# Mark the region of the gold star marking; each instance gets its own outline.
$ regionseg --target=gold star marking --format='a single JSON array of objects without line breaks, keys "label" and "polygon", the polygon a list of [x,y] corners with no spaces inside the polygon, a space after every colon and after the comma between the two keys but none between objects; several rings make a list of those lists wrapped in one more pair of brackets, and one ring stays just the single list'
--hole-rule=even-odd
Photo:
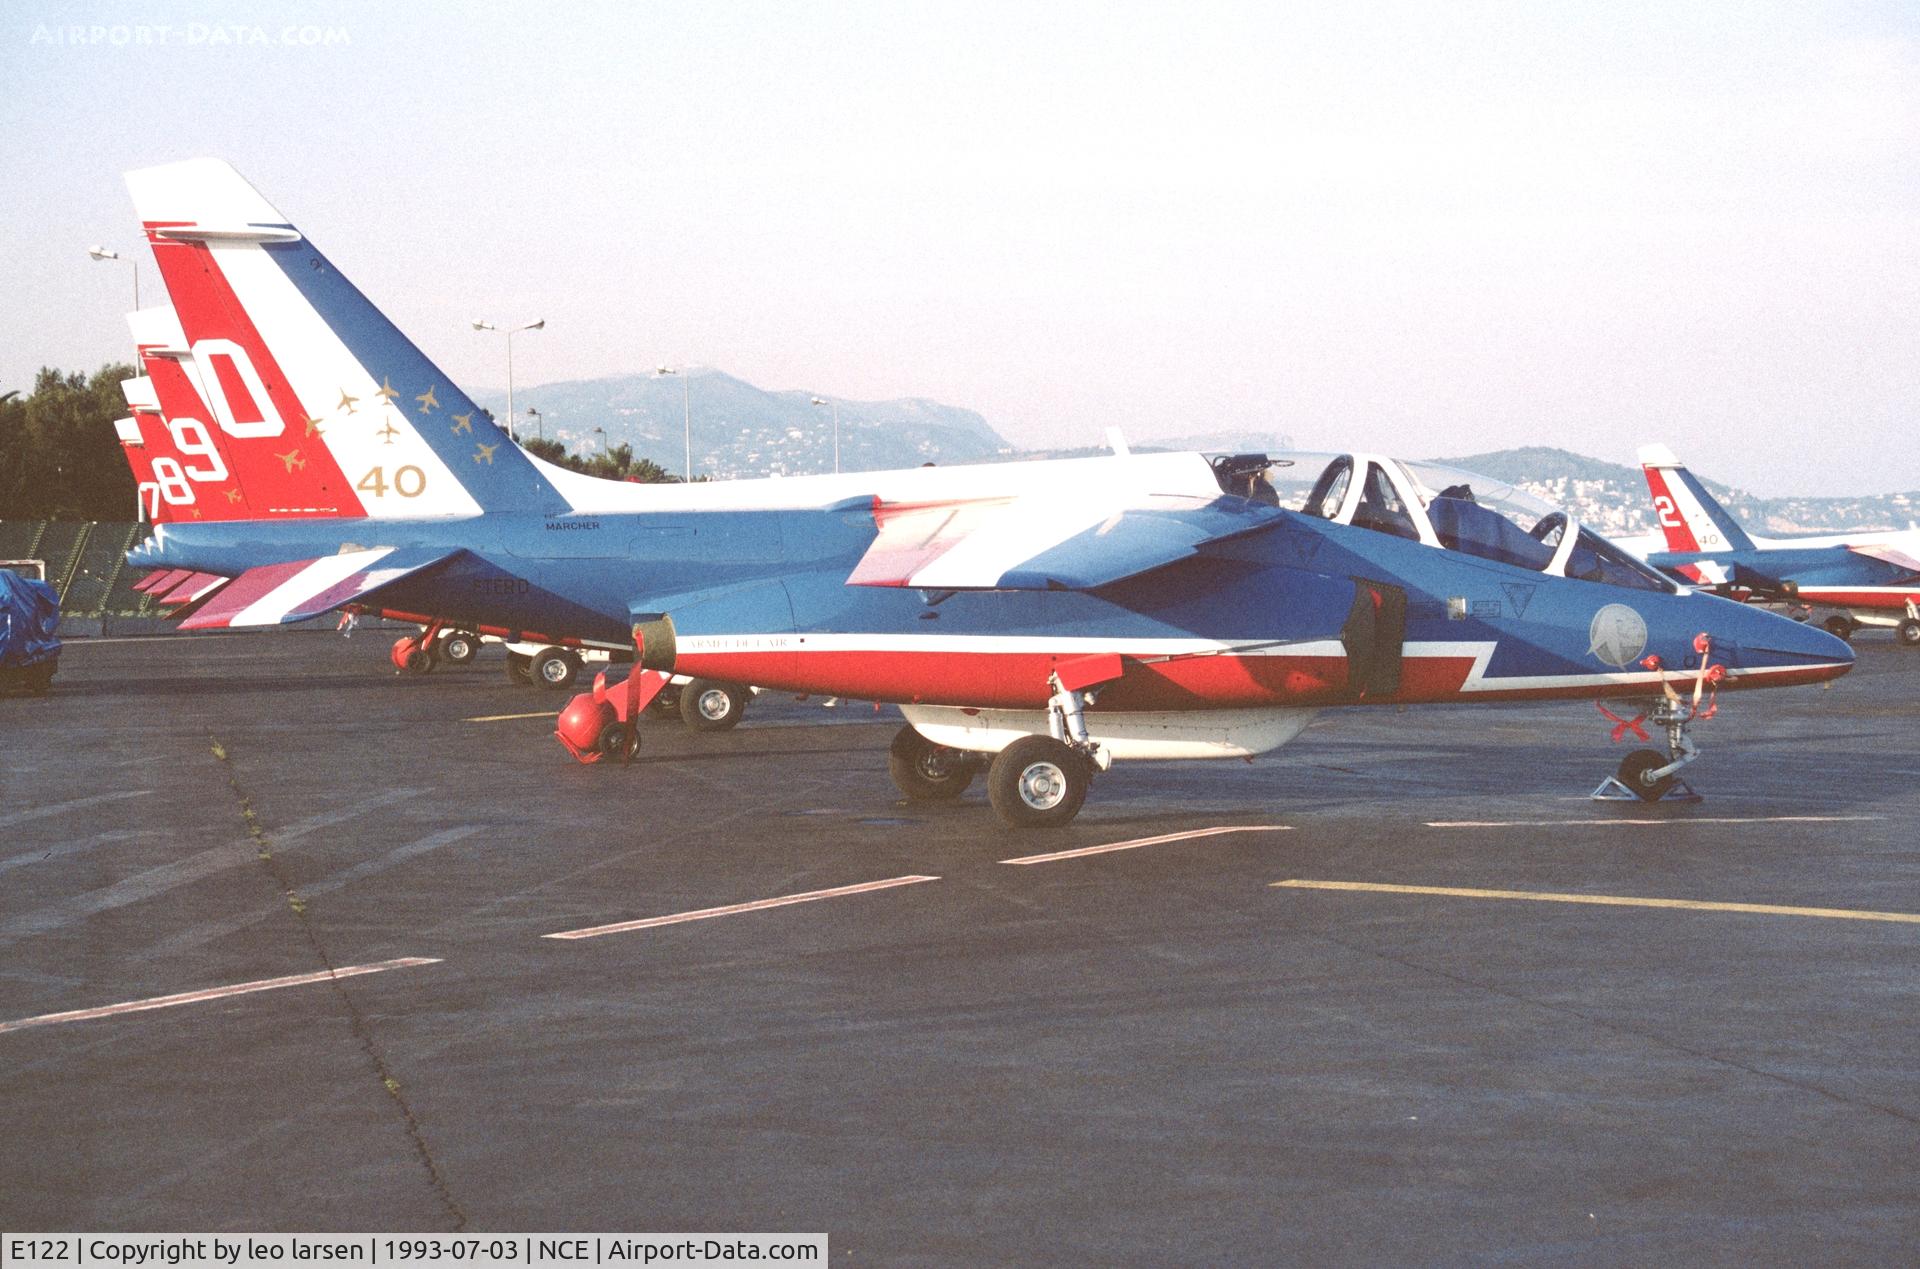
[{"label": "gold star marking", "polygon": [[341,399],[335,410],[343,410],[350,414],[357,412],[354,407],[359,399],[348,394],[344,388],[341,391]]},{"label": "gold star marking", "polygon": [[476,451],[472,459],[477,463],[484,462],[491,466],[493,460],[493,455],[499,445],[489,445],[485,443],[476,442]]},{"label": "gold star marking", "polygon": [[307,461],[300,457],[299,450],[295,447],[284,454],[274,454],[273,456],[284,463],[286,471],[290,473],[297,467],[304,470]]},{"label": "gold star marking", "polygon": [[471,435],[472,429],[472,413],[451,416],[454,421],[450,430],[455,434],[465,432]]},{"label": "gold star marking", "polygon": [[305,419],[305,434],[310,437],[318,434],[322,434],[320,430],[321,419],[312,417]]},{"label": "gold star marking", "polygon": [[196,507],[192,511],[193,518],[198,519],[203,518],[203,514],[200,508]]},{"label": "gold star marking", "polygon": [[383,444],[390,446],[394,443],[393,438],[401,433],[389,422],[375,434],[384,437]]},{"label": "gold star marking", "polygon": [[386,377],[383,376],[382,386],[374,395],[384,401],[391,402],[397,398],[398,394],[391,386]]},{"label": "gold star marking", "polygon": [[439,406],[434,389],[431,385],[425,393],[417,395],[416,399],[420,404],[419,412],[423,414],[429,413]]},{"label": "gold star marking", "polygon": [[225,491],[225,495],[229,503],[238,503],[241,499],[241,492],[237,489],[230,489]]}]

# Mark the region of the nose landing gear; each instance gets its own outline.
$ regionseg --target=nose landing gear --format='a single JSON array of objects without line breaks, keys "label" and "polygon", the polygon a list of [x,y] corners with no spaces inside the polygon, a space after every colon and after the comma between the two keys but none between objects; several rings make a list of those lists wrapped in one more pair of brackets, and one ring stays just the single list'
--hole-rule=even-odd
[{"label": "nose landing gear", "polygon": [[1615,723],[1613,738],[1617,743],[1630,732],[1643,741],[1650,738],[1641,722],[1647,722],[1666,731],[1667,752],[1649,748],[1633,750],[1623,758],[1615,774],[1607,777],[1590,795],[1594,801],[1699,802],[1703,798],[1678,773],[1700,756],[1700,750],[1688,733],[1693,722],[1709,720],[1717,711],[1717,685],[1725,679],[1726,666],[1710,662],[1712,640],[1703,632],[1693,644],[1701,659],[1690,701],[1682,697],[1667,679],[1661,658],[1650,655],[1642,664],[1658,673],[1662,695],[1631,719],[1621,718],[1596,701],[1599,711]]}]

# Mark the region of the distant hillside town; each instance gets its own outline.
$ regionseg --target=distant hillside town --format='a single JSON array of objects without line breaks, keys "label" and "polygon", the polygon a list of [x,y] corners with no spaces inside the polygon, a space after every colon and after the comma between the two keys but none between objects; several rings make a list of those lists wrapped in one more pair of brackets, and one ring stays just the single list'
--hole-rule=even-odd
[{"label": "distant hillside town", "polygon": [[[1105,446],[1038,450],[1018,450],[974,411],[919,398],[875,402],[835,399],[807,390],[767,391],[715,369],[692,368],[669,375],[637,374],[543,385],[516,393],[516,432],[556,440],[586,458],[622,445],[677,477],[686,474],[690,434],[693,477],[723,480],[828,472],[834,469],[836,412],[840,468],[850,471],[1105,453]],[[1436,460],[1513,483],[1614,536],[1641,534],[1655,529],[1640,469],[1548,447],[1526,447]],[[1920,519],[1920,492],[1854,497],[1761,498],[1702,477],[1714,494],[1749,527],[1766,535],[1903,528]],[[1222,432],[1134,442],[1138,451],[1281,452],[1294,446],[1284,433]],[[503,410],[504,392],[483,399]]]}]

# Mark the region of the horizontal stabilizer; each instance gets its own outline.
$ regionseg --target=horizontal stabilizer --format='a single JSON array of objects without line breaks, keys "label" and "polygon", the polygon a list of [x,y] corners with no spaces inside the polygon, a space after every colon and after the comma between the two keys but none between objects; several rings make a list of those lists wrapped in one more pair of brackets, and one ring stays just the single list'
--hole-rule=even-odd
[{"label": "horizontal stabilizer", "polygon": [[1132,494],[1123,506],[1110,499],[1072,499],[1049,493],[1012,499],[875,507],[879,535],[848,580],[848,584],[942,590],[1089,590],[1191,557],[1205,544],[1271,527],[1284,517],[1278,510],[1238,498]]},{"label": "horizontal stabilizer", "polygon": [[145,594],[164,594],[189,574],[189,570],[173,569],[155,569],[134,585],[133,589],[137,592]]},{"label": "horizontal stabilizer", "polygon": [[154,592],[156,605],[165,608],[182,608],[206,597],[226,583],[228,579],[216,574],[190,572],[161,593],[158,589]]},{"label": "horizontal stabilizer", "polygon": [[461,554],[434,549],[377,548],[253,568],[241,573],[182,623],[182,629],[199,629],[279,625],[305,620],[346,604],[362,600],[376,591]]}]

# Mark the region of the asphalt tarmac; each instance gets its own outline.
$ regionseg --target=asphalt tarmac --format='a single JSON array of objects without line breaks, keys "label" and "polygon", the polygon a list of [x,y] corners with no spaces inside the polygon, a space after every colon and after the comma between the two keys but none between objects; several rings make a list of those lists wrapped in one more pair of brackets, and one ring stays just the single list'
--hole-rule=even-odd
[{"label": "asphalt tarmac", "polygon": [[1016,834],[997,824],[978,785],[956,804],[903,803],[884,772],[897,715],[761,696],[738,731],[705,736],[653,719],[631,768],[578,767],[550,735],[560,696],[507,683],[495,648],[473,666],[396,679],[379,638],[284,634],[70,643],[52,696],[0,700],[0,1226],[10,1230],[827,1230],[837,1259],[879,1263],[1911,1262],[1920,1230],[1920,654],[1866,638],[1855,673],[1831,686],[1734,695],[1699,729],[1698,804],[1599,804],[1585,796],[1623,753],[1591,705],[1330,711],[1291,746],[1255,763],[1125,765],[1102,779],[1070,829]]}]

